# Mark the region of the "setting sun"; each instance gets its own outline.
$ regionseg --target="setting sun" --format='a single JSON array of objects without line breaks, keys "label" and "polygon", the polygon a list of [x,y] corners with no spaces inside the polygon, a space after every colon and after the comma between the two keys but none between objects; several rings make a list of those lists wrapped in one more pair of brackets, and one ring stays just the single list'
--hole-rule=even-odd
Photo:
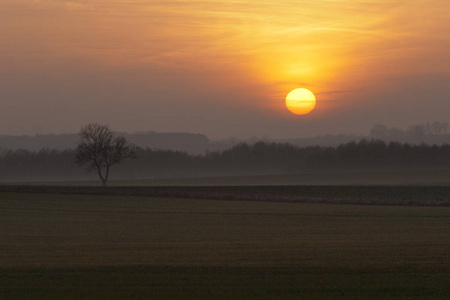
[{"label": "setting sun", "polygon": [[307,114],[314,109],[316,103],[316,99],[313,93],[307,89],[303,88],[298,88],[291,91],[286,97],[286,107],[293,113],[298,115],[302,115]]}]

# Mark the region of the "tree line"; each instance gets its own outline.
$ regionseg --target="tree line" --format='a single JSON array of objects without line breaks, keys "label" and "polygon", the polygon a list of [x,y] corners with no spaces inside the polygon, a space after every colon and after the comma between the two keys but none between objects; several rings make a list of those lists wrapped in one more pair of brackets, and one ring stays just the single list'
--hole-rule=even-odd
[{"label": "tree line", "polygon": [[[109,179],[121,180],[215,176],[257,175],[278,174],[289,174],[315,172],[358,171],[421,170],[425,169],[444,170],[450,169],[450,145],[414,145],[397,142],[387,142],[380,140],[364,140],[357,142],[350,142],[334,147],[316,146],[300,147],[287,143],[259,142],[252,144],[242,143],[224,151],[214,151],[199,155],[189,154],[185,152],[136,147],[133,154],[137,158],[124,161],[114,166]],[[0,149],[0,182],[29,181],[94,180],[98,179],[98,175],[94,173],[88,173],[83,169],[78,167],[75,161],[76,149],[62,150],[54,150],[45,148],[38,151]]]},{"label": "tree line", "polygon": [[374,139],[391,140],[403,141],[407,140],[410,141],[422,141],[428,137],[447,135],[449,126],[447,122],[439,122],[429,122],[422,124],[411,125],[405,130],[394,127],[389,127],[381,124],[377,124],[372,127],[369,133],[369,137]]}]

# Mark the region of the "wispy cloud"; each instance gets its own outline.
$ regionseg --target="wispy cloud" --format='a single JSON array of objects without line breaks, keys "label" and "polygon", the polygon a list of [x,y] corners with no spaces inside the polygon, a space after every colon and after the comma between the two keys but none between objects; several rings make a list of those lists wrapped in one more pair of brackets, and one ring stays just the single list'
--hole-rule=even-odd
[{"label": "wispy cloud", "polygon": [[138,73],[151,86],[160,86],[162,81],[179,83],[185,78],[193,78],[204,85],[194,86],[186,79],[191,90],[197,92],[206,86],[219,86],[224,90],[238,91],[233,95],[235,99],[250,98],[243,105],[259,105],[278,101],[288,89],[300,85],[309,87],[330,100],[350,101],[347,93],[339,93],[335,91],[371,91],[385,82],[395,82],[398,77],[414,74],[442,74],[449,70],[448,51],[450,47],[449,20],[450,2],[439,0],[413,0],[405,2],[390,0],[227,0],[222,1],[158,0],[0,0],[0,62],[5,74],[10,70],[47,70],[50,65],[65,70],[75,68],[81,63],[95,70],[114,70],[119,73],[124,70]]}]

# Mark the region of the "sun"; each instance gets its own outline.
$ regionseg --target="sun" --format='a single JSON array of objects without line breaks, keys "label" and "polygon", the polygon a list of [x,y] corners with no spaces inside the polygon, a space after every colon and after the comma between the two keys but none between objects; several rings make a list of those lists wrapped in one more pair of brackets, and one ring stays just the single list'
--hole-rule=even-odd
[{"label": "sun", "polygon": [[293,113],[298,115],[302,115],[307,114],[314,109],[316,103],[316,99],[313,93],[307,89],[303,88],[298,88],[291,91],[286,97],[286,107]]}]

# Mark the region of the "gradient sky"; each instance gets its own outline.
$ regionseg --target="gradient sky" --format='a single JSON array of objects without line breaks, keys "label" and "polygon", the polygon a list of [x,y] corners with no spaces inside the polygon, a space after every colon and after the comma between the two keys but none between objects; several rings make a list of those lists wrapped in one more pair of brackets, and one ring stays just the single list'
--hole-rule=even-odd
[{"label": "gradient sky", "polygon": [[[89,122],[104,123],[119,131],[193,132],[206,134],[211,138],[266,136],[273,138],[305,137],[329,133],[367,133],[375,123],[404,128],[414,124],[435,121],[448,122],[450,118],[450,1],[444,0],[290,0],[208,1],[132,0],[128,1],[112,0],[0,0],[0,134],[73,133]],[[284,98],[289,91],[299,87],[308,88],[317,96],[316,110],[305,116],[294,115],[285,108]]]}]

